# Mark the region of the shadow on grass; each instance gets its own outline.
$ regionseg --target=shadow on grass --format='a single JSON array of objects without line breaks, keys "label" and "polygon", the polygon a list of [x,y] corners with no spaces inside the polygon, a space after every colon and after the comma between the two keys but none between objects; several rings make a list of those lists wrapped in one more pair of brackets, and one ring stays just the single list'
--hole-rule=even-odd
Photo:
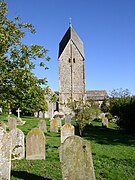
[{"label": "shadow on grass", "polygon": [[85,139],[89,140],[93,140],[98,143],[103,144],[109,144],[107,145],[111,144],[114,145],[120,144],[121,145],[123,144],[129,146],[135,146],[135,134],[130,134],[126,131],[118,129],[110,129],[108,128],[106,129],[99,126],[87,126],[85,129],[83,136]]},{"label": "shadow on grass", "polygon": [[50,180],[52,179],[42,177],[37,175],[32,174],[25,171],[11,171],[11,175],[14,177],[16,177],[20,179],[29,180]]}]

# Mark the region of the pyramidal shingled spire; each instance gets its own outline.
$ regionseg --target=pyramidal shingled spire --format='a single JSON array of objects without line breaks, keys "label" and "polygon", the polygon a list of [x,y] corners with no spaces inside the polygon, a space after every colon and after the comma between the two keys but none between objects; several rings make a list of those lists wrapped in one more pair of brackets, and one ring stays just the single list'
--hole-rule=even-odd
[{"label": "pyramidal shingled spire", "polygon": [[59,53],[58,57],[60,57],[66,46],[69,41],[71,40],[74,44],[80,53],[83,58],[84,58],[84,52],[83,43],[79,36],[77,34],[74,30],[71,23],[71,21],[70,19],[69,27],[64,36],[59,44]]}]

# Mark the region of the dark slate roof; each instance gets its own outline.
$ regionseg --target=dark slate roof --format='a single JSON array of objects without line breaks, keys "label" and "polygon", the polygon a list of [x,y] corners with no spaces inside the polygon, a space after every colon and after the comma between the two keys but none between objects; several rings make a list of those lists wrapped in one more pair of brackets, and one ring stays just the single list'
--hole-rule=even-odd
[{"label": "dark slate roof", "polygon": [[65,48],[67,44],[69,41],[69,40],[73,40],[72,41],[84,59],[84,52],[83,43],[82,41],[74,30],[71,25],[70,25],[64,36],[59,44],[59,54],[58,56],[59,58]]},{"label": "dark slate roof", "polygon": [[104,90],[88,90],[86,91],[87,99],[92,99],[97,101],[101,101],[105,99],[103,98],[106,98],[108,96],[106,91]]},{"label": "dark slate roof", "polygon": [[[97,101],[103,101],[107,96],[108,98],[108,95],[106,91],[107,90],[86,90],[86,99],[88,100],[92,100],[90,99]],[[59,91],[55,91],[55,92],[59,97]]]}]

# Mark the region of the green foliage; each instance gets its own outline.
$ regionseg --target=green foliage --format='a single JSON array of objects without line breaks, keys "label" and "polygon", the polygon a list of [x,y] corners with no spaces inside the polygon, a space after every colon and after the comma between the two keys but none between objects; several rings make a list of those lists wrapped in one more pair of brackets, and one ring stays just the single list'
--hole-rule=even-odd
[{"label": "green foliage", "polygon": [[91,107],[87,107],[87,106],[85,107],[79,111],[77,115],[76,116],[77,119],[79,124],[80,131],[80,135],[82,135],[83,129],[84,131],[85,126],[91,123],[93,119],[97,118],[98,116],[101,112],[99,108]]},{"label": "green foliage", "polygon": [[100,108],[99,108],[98,104],[94,103],[96,102],[92,100],[83,102],[82,99],[80,99],[77,101],[74,100],[74,101],[70,98],[69,97],[67,104],[68,107],[72,109],[73,112],[74,110],[75,115],[75,119],[76,119],[79,130],[80,135],[82,135],[84,129],[86,125],[91,123],[92,120],[98,117],[98,116],[101,112]]},{"label": "green foliage", "polygon": [[119,89],[121,90],[113,90],[111,94],[110,101],[110,112],[113,116],[117,115],[120,119],[118,122],[119,126],[122,127],[126,129],[133,130],[134,132],[135,128],[135,98],[131,96],[130,95],[129,91],[127,89],[125,90]]},{"label": "green foliage", "polygon": [[102,103],[101,106],[101,111],[105,113],[109,112],[109,98],[105,98]]},{"label": "green foliage", "polygon": [[56,94],[48,87],[46,88],[45,89],[45,93],[47,97],[47,99],[51,102],[56,103],[56,102],[58,98]]},{"label": "green foliage", "polygon": [[49,62],[50,58],[46,56],[47,50],[42,46],[38,45],[34,45],[29,46],[22,43],[22,39],[27,35],[25,33],[27,29],[31,33],[35,34],[36,32],[32,24],[26,23],[22,23],[20,17],[14,17],[14,21],[7,20],[7,6],[5,1],[1,1],[0,4],[0,78],[0,107],[7,108],[16,108],[20,107],[23,111],[27,111],[32,110],[32,113],[36,109],[41,109],[45,111],[47,107],[42,87],[46,86],[47,80],[45,79],[38,79],[32,72],[36,65],[33,60],[39,61],[39,65],[47,70],[45,63],[40,60],[41,58]]}]

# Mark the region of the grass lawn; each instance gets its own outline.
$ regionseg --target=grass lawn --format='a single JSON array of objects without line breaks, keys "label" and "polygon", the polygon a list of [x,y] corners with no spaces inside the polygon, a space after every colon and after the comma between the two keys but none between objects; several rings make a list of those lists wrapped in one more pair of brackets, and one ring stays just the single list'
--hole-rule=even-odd
[{"label": "grass lawn", "polygon": [[[83,138],[91,142],[92,153],[95,172],[96,178],[98,180],[134,180],[135,178],[135,135],[127,133],[123,130],[118,129],[117,125],[110,123],[108,129],[101,129],[101,122],[93,121],[93,125],[86,129],[85,133],[83,134]],[[12,165],[11,180],[52,180],[61,180],[61,171],[59,159],[58,148],[60,145],[60,133],[49,133],[49,120],[45,120],[47,121],[48,133],[44,136],[46,136],[46,160],[25,160],[27,159],[20,160],[16,160],[12,161]],[[33,128],[37,126],[39,119],[34,117],[25,117],[21,118],[27,122],[22,126],[17,126],[24,132],[25,136]],[[7,121],[7,116],[0,115],[0,121]]]}]

